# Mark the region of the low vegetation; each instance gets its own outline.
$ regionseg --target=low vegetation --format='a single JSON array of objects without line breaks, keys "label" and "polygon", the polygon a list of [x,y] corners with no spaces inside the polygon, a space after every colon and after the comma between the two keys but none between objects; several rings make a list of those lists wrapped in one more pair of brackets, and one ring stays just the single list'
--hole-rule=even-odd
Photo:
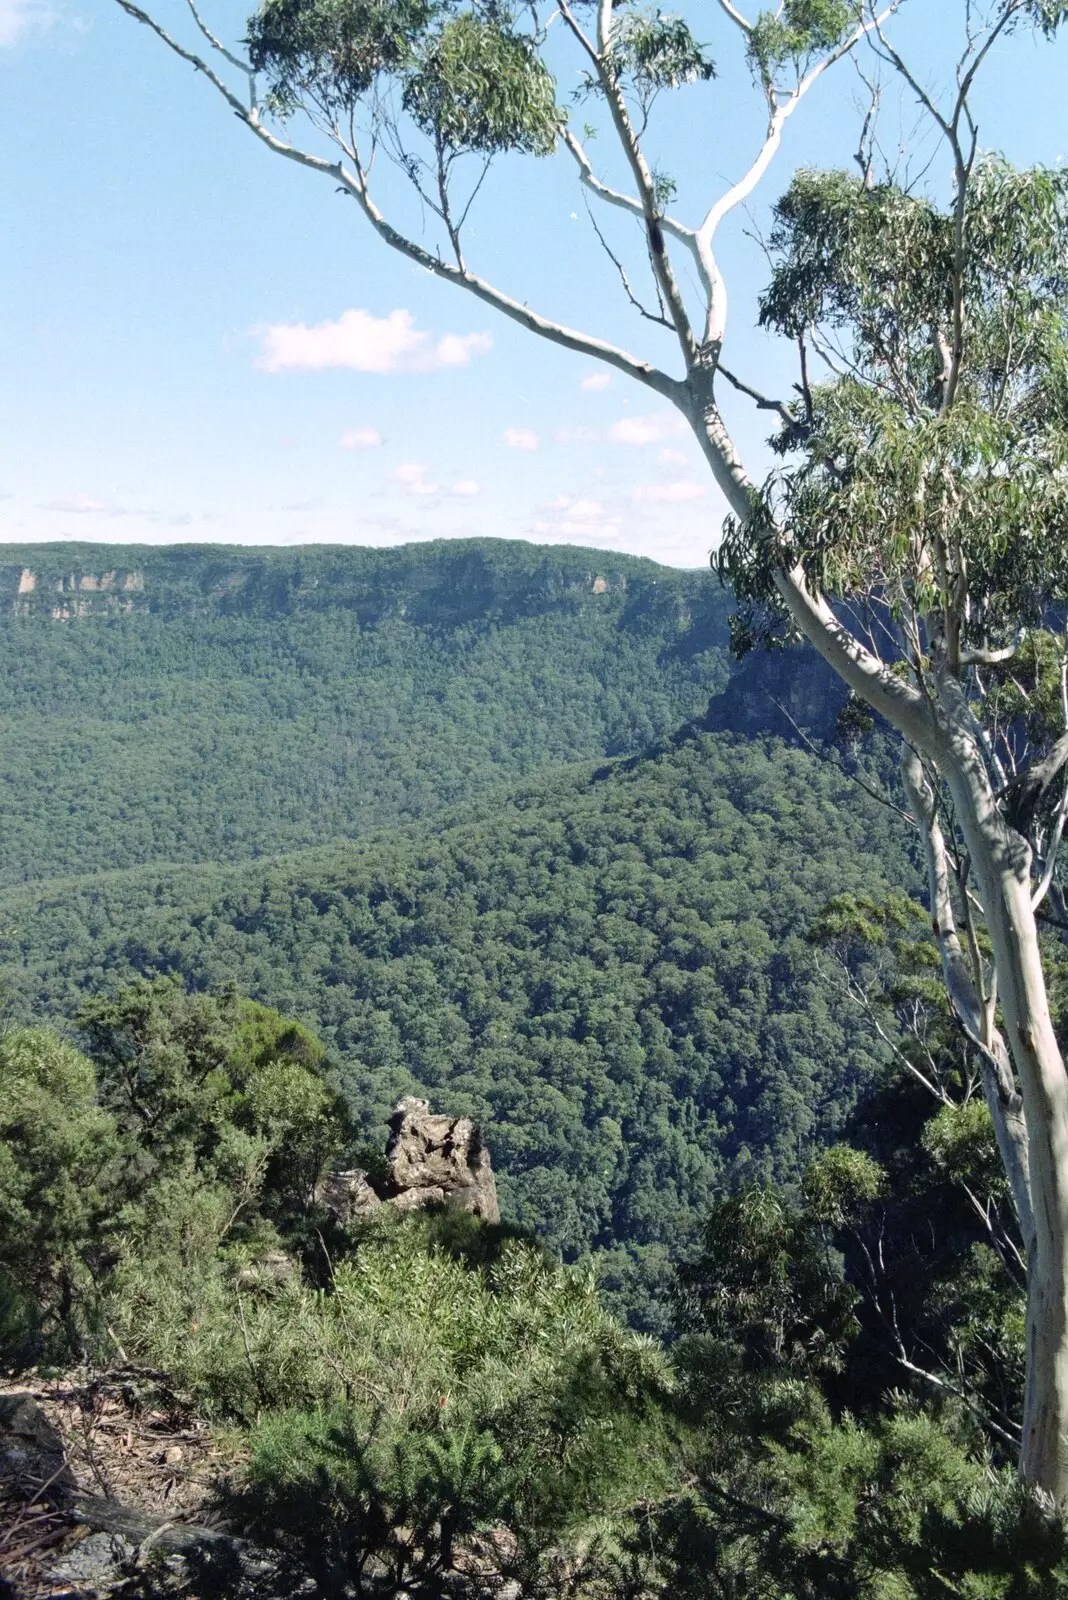
[{"label": "low vegetation", "polygon": [[[304,1026],[234,994],[194,996],[168,979],[137,983],[83,1008],[77,1046],[47,1028],[11,1028],[0,1043],[0,1348],[5,1366],[133,1363],[159,1372],[213,1426],[229,1464],[216,1491],[217,1511],[316,1584],[318,1593],[438,1597],[514,1579],[523,1594],[647,1600],[714,1594],[778,1599],[1050,1596],[1068,1581],[1063,1532],[1017,1489],[1011,1460],[1022,1373],[1022,1282],[988,1120],[932,1006],[924,1039],[935,1039],[946,1098],[940,1105],[915,1079],[891,1073],[863,1097],[841,1143],[810,1163],[796,1192],[755,1182],[710,1206],[698,1245],[676,1278],[667,1343],[625,1330],[603,1307],[588,1273],[560,1265],[523,1232],[443,1208],[401,1216],[388,1209],[343,1228],[319,1202],[319,1179],[331,1166],[365,1160],[329,1054]],[[838,902],[820,935],[827,944],[871,934],[873,908]],[[855,968],[866,981],[888,960],[901,975],[916,942],[891,906],[899,936]]]}]

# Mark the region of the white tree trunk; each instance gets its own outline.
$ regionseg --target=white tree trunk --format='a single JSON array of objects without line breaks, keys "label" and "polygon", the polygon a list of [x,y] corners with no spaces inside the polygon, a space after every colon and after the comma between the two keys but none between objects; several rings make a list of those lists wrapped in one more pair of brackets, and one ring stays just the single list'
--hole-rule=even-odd
[{"label": "white tree trunk", "polygon": [[[975,725],[960,684],[946,672],[922,696],[891,675],[844,629],[823,597],[810,591],[801,572],[778,570],[775,582],[797,626],[846,683],[897,729],[948,786],[969,856],[991,943],[1007,1044],[1017,1073],[1027,1142],[1026,1161],[1033,1234],[1029,1255],[1026,1347],[1027,1373],[1020,1459],[1021,1478],[1060,1509],[1068,1508],[1068,1076],[1051,1020],[1032,899],[1030,845],[1001,815]],[[1011,1187],[1018,1192],[1021,1178],[1004,1126],[995,1121]],[[1027,1206],[1020,1220],[1026,1236]]]},{"label": "white tree trunk", "polygon": [[1030,1183],[1027,1132],[1021,1096],[1017,1092],[1008,1048],[993,1019],[993,1005],[980,989],[982,974],[970,972],[957,931],[945,842],[938,816],[937,801],[917,752],[906,742],[902,752],[902,776],[911,809],[925,843],[932,930],[940,951],[945,985],[957,1019],[981,1056],[984,1097],[989,1109],[1027,1260],[1033,1257],[1035,1232]]},{"label": "white tree trunk", "polygon": [[1019,1079],[1026,1128],[1034,1239],[1028,1271],[1027,1380],[1020,1463],[1022,1477],[1061,1507],[1068,1502],[1068,1076],[1051,1020],[1032,899],[1030,846],[1002,817],[963,695],[955,681],[939,684],[937,748],[931,751],[950,791],[981,897],[992,948],[1006,1035]]}]

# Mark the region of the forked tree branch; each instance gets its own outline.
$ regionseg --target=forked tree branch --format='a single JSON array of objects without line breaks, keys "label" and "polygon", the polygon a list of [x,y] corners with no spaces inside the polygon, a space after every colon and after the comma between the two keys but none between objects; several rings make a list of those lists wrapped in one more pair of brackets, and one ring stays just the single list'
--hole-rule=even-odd
[{"label": "forked tree branch", "polygon": [[211,32],[203,20],[194,0],[187,0],[188,7],[197,28],[214,50],[233,66],[247,75],[253,88],[253,105],[255,102],[254,87],[255,73],[251,63],[234,54]]},{"label": "forked tree branch", "polygon": [[[958,70],[957,94],[951,114],[947,117],[883,32],[882,19],[875,15],[875,0],[868,0],[871,21],[881,52],[908,85],[941,132],[950,148],[954,165],[954,258],[952,272],[953,343],[942,389],[940,410],[948,410],[955,400],[964,358],[964,280],[968,189],[978,148],[978,131],[971,114],[968,97],[980,68],[999,37],[1024,8],[1026,0],[1007,0],[980,47],[972,53],[972,39],[964,60],[973,55],[966,71]],[[961,136],[963,122],[967,131],[967,150]]]},{"label": "forked tree branch", "polygon": [[664,242],[664,233],[653,176],[633,125],[622,88],[612,60],[612,0],[598,0],[598,36],[596,47],[578,24],[566,1],[559,0],[559,12],[574,37],[591,62],[607,104],[614,128],[637,188],[654,271],[682,352],[687,371],[693,367],[697,359],[698,345],[675,273]]},{"label": "forked tree branch", "polygon": [[360,208],[384,242],[437,277],[456,284],[536,335],[560,346],[608,364],[677,405],[685,406],[685,385],[653,365],[616,346],[541,315],[472,272],[445,262],[392,226],[378,208],[370,194],[362,167],[351,172],[342,161],[331,161],[281,139],[261,122],[257,106],[246,107],[208,62],[175,39],[157,20],[132,0],[114,0],[125,13],[152,31],[168,49],[204,76],[240,120],[269,150],[329,179],[359,203]]},{"label": "forked tree branch", "polygon": [[588,216],[599,243],[616,270],[629,303],[643,318],[665,328],[670,332],[674,330],[673,325],[661,308],[659,313],[651,311],[644,305],[634,291],[624,264],[612,249],[604,235],[589,204],[588,199],[584,196]]},{"label": "forked tree branch", "polygon": [[[642,203],[637,197],[620,192],[603,183],[595,174],[587,153],[581,143],[566,126],[562,131],[562,140],[578,165],[582,183],[606,203],[623,210],[640,219],[644,219],[644,211]],[[663,230],[691,248],[696,237],[695,231],[671,217],[661,214],[658,220]]]},{"label": "forked tree branch", "polygon": [[[892,0],[882,12],[870,20],[861,21],[845,40],[815,64],[783,101],[777,102],[774,93],[768,92],[769,119],[764,141],[748,171],[712,205],[696,232],[695,247],[708,305],[703,341],[707,345],[719,347],[725,337],[727,313],[726,285],[714,254],[715,235],[724,219],[751,196],[771,164],[781,144],[786,123],[809,92],[827,70],[853,51],[860,42],[898,9],[902,0]],[[726,0],[721,0],[721,5],[747,33],[751,28]]]}]

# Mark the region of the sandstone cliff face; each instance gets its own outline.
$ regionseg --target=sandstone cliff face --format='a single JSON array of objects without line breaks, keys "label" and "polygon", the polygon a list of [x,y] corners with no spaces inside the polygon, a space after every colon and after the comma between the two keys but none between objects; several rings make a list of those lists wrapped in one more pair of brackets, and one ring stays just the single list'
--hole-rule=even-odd
[{"label": "sandstone cliff face", "polygon": [[475,1124],[470,1119],[431,1114],[428,1101],[407,1096],[399,1101],[392,1117],[386,1153],[390,1171],[385,1179],[373,1180],[362,1169],[333,1173],[322,1185],[321,1200],[342,1224],[386,1205],[405,1213],[437,1202],[451,1205],[494,1223],[501,1219],[490,1155]]}]

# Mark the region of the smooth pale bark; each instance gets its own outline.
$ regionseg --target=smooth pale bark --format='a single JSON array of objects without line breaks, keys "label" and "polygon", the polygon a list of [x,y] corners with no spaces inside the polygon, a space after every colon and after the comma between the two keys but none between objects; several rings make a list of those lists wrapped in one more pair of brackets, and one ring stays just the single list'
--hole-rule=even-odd
[{"label": "smooth pale bark", "polygon": [[1027,1134],[1021,1097],[1016,1089],[1008,1050],[1001,1032],[993,1025],[992,1006],[978,991],[963,950],[957,928],[945,842],[937,812],[937,802],[918,755],[910,744],[902,745],[902,774],[909,804],[924,839],[933,934],[938,944],[946,988],[954,1013],[980,1055],[983,1087],[1022,1239],[1025,1257],[1030,1265],[1034,1255],[1035,1229],[1031,1196]]},{"label": "smooth pale bark", "polygon": [[[811,590],[800,567],[778,566],[771,576],[796,626],[848,686],[888,721],[949,788],[984,908],[1008,1045],[1021,1089],[1017,1096],[1003,1038],[992,1030],[983,1087],[1020,1223],[1028,1259],[1027,1376],[1020,1459],[1021,1477],[1058,1507],[1068,1506],[1068,1077],[1051,1021],[1032,898],[1030,845],[1002,816],[990,779],[975,723],[958,681],[947,673],[937,678],[926,695],[896,676],[843,626],[823,596]],[[716,478],[737,518],[744,523],[752,516],[753,488],[721,417],[713,393],[716,353],[709,352],[708,369],[690,372],[688,415]],[[933,920],[953,905],[943,867],[931,856],[933,811],[918,792],[910,796],[927,845]],[[939,941],[951,997],[960,1001],[965,967],[954,927],[947,922],[949,937]],[[977,1043],[983,1038],[978,995],[972,1001]]]},{"label": "smooth pale bark", "polygon": [[954,679],[938,683],[938,764],[951,795],[979,889],[993,952],[1005,1028],[1018,1076],[1028,1137],[1028,1161],[1035,1236],[1028,1276],[1027,1379],[1020,1464],[1023,1477],[1060,1506],[1068,1502],[1068,1077],[1051,1021],[1032,899],[1030,846],[1001,815],[962,691]]},{"label": "smooth pale bark", "polygon": [[[1030,846],[1000,813],[973,719],[958,681],[947,674],[934,682],[934,699],[894,674],[843,626],[824,597],[810,589],[801,566],[776,566],[771,573],[775,586],[797,628],[852,690],[888,721],[949,786],[983,904],[1009,1047],[1021,1088],[1017,1097],[1001,1036],[992,1036],[994,1073],[984,1073],[984,1088],[1028,1255],[1027,1375],[1020,1461],[1021,1477],[1058,1507],[1068,1506],[1068,1078],[1051,1022],[1032,899]],[[705,351],[706,362],[690,373],[685,410],[716,479],[737,518],[744,524],[752,517],[753,489],[713,397],[718,351]],[[948,940],[942,951],[947,979],[962,975]],[[928,838],[929,815],[921,803],[916,820]],[[938,873],[932,875],[932,915],[937,917]]]}]

